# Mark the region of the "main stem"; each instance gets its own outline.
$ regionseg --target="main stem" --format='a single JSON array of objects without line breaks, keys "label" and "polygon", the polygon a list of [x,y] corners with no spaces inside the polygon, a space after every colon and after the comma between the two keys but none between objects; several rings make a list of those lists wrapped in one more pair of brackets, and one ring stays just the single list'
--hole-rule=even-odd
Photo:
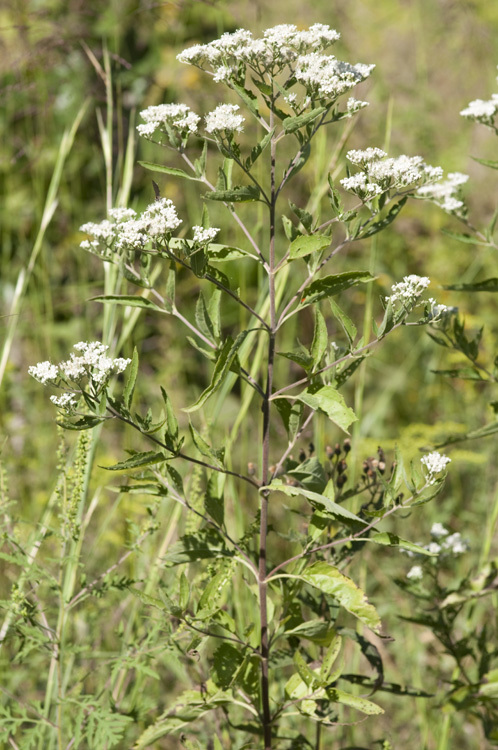
[{"label": "main stem", "polygon": [[[275,177],[276,145],[275,138],[271,139],[271,177],[269,262],[268,266],[270,321],[268,351],[267,376],[266,388],[262,406],[263,416],[263,442],[261,482],[263,487],[269,484],[270,430],[270,399],[272,392],[276,326],[275,293],[275,206],[276,200]],[[261,639],[261,685],[264,750],[271,750],[272,742],[272,734],[269,692],[269,644],[267,598],[267,543],[268,521],[268,492],[261,492],[260,518],[260,537],[258,575],[259,583],[260,619]],[[270,128],[273,128],[273,111],[270,111]]]}]

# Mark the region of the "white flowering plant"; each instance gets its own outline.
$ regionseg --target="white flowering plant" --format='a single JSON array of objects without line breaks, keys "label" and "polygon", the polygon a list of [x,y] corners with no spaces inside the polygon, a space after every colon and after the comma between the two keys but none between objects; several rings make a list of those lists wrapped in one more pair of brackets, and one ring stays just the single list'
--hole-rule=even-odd
[{"label": "white flowering plant", "polygon": [[[189,351],[201,362],[199,378],[210,372],[193,403],[180,407],[163,387],[161,413],[133,407],[140,357],[111,358],[103,344],[81,342],[66,363],[40,362],[29,373],[43,384],[63,390],[53,397],[62,426],[83,431],[111,419],[140,435],[141,442],[127,459],[107,468],[131,473],[127,491],[147,492],[162,501],[173,501],[193,524],[163,551],[161,563],[166,569],[155,596],[144,593],[137,581],[122,586],[168,623],[167,641],[196,686],[174,694],[133,740],[139,750],[171,734],[190,747],[200,747],[215,725],[242,748],[320,747],[320,736],[348,716],[383,714],[382,705],[353,691],[349,683],[360,682],[372,692],[383,690],[380,652],[371,639],[357,636],[348,624],[360,624],[376,635],[383,634],[379,612],[348,573],[352,557],[370,543],[433,558],[437,552],[396,535],[390,523],[439,495],[450,459],[434,451],[405,469],[401,455],[388,467],[384,453],[365,459],[361,480],[347,479],[351,439],[317,454],[312,441],[314,424],[345,435],[357,418],[342,391],[362,362],[385,338],[410,325],[431,325],[434,335],[450,326],[454,310],[424,296],[431,280],[411,274],[381,293],[373,324],[358,332],[359,325],[346,311],[348,290],[375,283],[373,274],[340,262],[353,245],[389,228],[410,198],[432,201],[459,220],[466,216],[458,197],[464,176],[444,173],[418,156],[391,157],[377,146],[348,151],[345,176],[335,183],[329,175],[327,219],[315,217],[307,208],[284,202],[288,185],[305,166],[319,130],[355,116],[368,105],[349,94],[372,74],[374,65],[339,61],[327,50],[340,36],[330,27],[318,23],[303,31],[287,23],[265,31],[258,39],[244,29],[186,49],[177,58],[211,75],[238,103],[223,103],[202,116],[182,104],[155,105],[141,112],[140,136],[174,152],[185,168],[142,161],[154,173],[191,181],[204,190],[198,223],[186,230],[173,202],[155,185],[156,199],[142,212],[114,207],[100,223],[85,223],[81,247],[117,268],[123,280],[122,292],[93,298],[105,304],[170,315],[187,330]],[[235,389],[241,416],[224,444],[213,443],[213,396],[227,398]],[[256,268],[262,280],[257,300],[234,285],[230,265]],[[240,237],[237,247],[221,243],[224,229],[211,226],[209,205],[224,206]],[[234,445],[253,419],[258,425],[248,439],[261,450],[257,462],[239,466]],[[194,316],[183,314],[176,284],[179,273],[200,290]],[[359,648],[378,673],[378,679],[347,673],[350,647]],[[265,213],[265,233],[253,230],[258,221],[247,222],[250,206]],[[239,307],[244,326],[237,330],[227,309]],[[293,349],[282,348],[299,325],[303,332]],[[202,505],[192,500],[194,482],[202,484]],[[306,338],[304,320],[312,311],[313,333]],[[250,149],[245,144],[255,130],[263,134]],[[191,660],[199,661],[202,688]],[[233,521],[243,515],[243,529]],[[310,440],[307,452],[298,446]]]}]

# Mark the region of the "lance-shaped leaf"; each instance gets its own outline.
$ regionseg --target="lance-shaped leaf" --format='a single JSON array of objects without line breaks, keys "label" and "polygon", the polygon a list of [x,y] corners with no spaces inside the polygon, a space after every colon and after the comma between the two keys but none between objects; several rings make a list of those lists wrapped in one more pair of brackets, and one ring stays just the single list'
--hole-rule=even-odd
[{"label": "lance-shaped leaf", "polygon": [[164,453],[160,452],[149,451],[147,452],[136,453],[126,460],[110,466],[100,467],[110,471],[115,471],[138,468],[149,465],[164,462],[167,458]]},{"label": "lance-shaped leaf", "polygon": [[333,386],[317,384],[312,384],[304,391],[294,398],[315,410],[324,413],[337,425],[346,432],[348,428],[357,418],[352,409],[347,406],[342,396]]},{"label": "lance-shaped leaf", "polygon": [[446,289],[460,291],[494,292],[498,292],[498,278],[494,277],[479,282],[455,284],[451,285],[446,285],[442,288]]},{"label": "lance-shaped leaf", "polygon": [[189,425],[190,432],[195,446],[202,455],[209,459],[210,462],[219,468],[223,468],[223,463],[220,459],[218,452],[214,450],[200,434],[190,422]]},{"label": "lance-shaped leaf", "polygon": [[317,368],[321,360],[327,349],[328,343],[328,333],[326,323],[318,305],[314,309],[314,333],[311,348],[311,353],[314,365]]},{"label": "lance-shaped leaf", "polygon": [[128,371],[128,375],[125,387],[123,393],[123,403],[127,410],[130,409],[135,387],[138,370],[139,361],[137,349],[135,347],[133,352],[131,365]]},{"label": "lance-shaped leaf", "polygon": [[329,515],[346,523],[354,522],[364,527],[367,523],[346,508],[334,502],[327,496],[307,489],[284,484],[279,480],[274,480],[266,489],[273,491],[278,491],[290,496],[301,496],[306,498],[313,507],[318,507],[325,515]]},{"label": "lance-shaped leaf", "polygon": [[431,552],[423,547],[409,541],[405,540],[390,532],[375,533],[372,536],[363,538],[358,536],[357,541],[366,541],[375,543],[383,546],[398,547],[414,553],[429,556],[437,556],[437,554]]},{"label": "lance-shaped leaf", "polygon": [[245,165],[246,170],[250,170],[252,166],[269,144],[275,132],[275,128],[274,128],[266,134],[263,138],[256,146],[252,148],[250,155],[246,160]]},{"label": "lance-shaped leaf", "polygon": [[281,398],[283,399],[275,399],[274,403],[288,433],[289,440],[293,440],[298,432],[300,426],[303,410],[303,404],[298,402],[291,403],[291,401]]},{"label": "lance-shaped leaf", "polygon": [[375,279],[370,273],[362,271],[353,271],[324,277],[313,282],[305,288],[301,294],[301,305],[308,305],[318,301],[335,295],[358,284],[371,282]]},{"label": "lance-shaped leaf", "polygon": [[90,429],[105,421],[107,417],[100,417],[92,415],[86,415],[73,422],[68,419],[61,417],[57,418],[57,423],[65,429],[79,431]]},{"label": "lance-shaped leaf", "polygon": [[367,715],[379,715],[384,713],[384,710],[379,706],[371,701],[345,692],[337,689],[331,689],[326,691],[329,698],[332,702],[336,702],[353,708]]},{"label": "lance-shaped leaf", "polygon": [[100,295],[89,299],[92,301],[99,301],[105,303],[115,304],[146,309],[164,313],[168,311],[160,307],[150,300],[144,297],[132,295]]},{"label": "lance-shaped leaf", "polygon": [[238,202],[257,201],[260,197],[260,191],[258,187],[254,185],[250,185],[246,186],[236,186],[232,189],[209,191],[204,195],[207,199],[225,202],[227,203]]},{"label": "lance-shaped leaf", "polygon": [[365,594],[351,579],[344,575],[335,567],[322,561],[315,563],[306,569],[299,577],[307,583],[315,587],[334,598],[340,605],[374,631],[378,632],[381,625],[380,617],[374,607],[368,601]]},{"label": "lance-shaped leaf", "polygon": [[328,299],[333,314],[340,323],[349,341],[350,345],[352,345],[357,335],[357,329],[353,322],[337,304],[333,298]]},{"label": "lance-shaped leaf", "polygon": [[230,338],[225,341],[219,353],[214,370],[211,383],[203,392],[195,403],[190,407],[183,410],[188,413],[198,410],[202,407],[208,398],[217,391],[224,381],[230,370],[235,363],[238,350],[247,336],[248,331],[242,331],[234,341]]},{"label": "lance-shaped leaf", "polygon": [[322,250],[330,246],[331,240],[329,236],[318,234],[314,234],[310,235],[303,235],[298,237],[291,243],[289,251],[289,259],[294,260]]},{"label": "lance-shaped leaf", "polygon": [[393,222],[407,201],[407,195],[394,205],[384,217],[376,219],[365,231],[361,233],[361,237],[364,238],[371,236],[381,231]]},{"label": "lance-shaped leaf", "polygon": [[189,174],[182,169],[169,167],[162,165],[153,163],[146,161],[139,161],[138,163],[145,168],[151,171],[167,174],[172,176],[190,180],[195,181],[200,181],[200,178],[194,175]]},{"label": "lance-shaped leaf", "polygon": [[321,106],[307,113],[298,116],[286,117],[283,121],[282,125],[286,133],[292,133],[301,128],[311,123],[326,112],[326,107]]}]

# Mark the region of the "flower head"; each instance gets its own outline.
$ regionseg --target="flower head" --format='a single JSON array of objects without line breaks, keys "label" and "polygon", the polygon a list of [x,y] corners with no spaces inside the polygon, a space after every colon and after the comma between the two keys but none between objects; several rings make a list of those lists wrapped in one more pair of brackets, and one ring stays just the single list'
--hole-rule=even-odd
[{"label": "flower head", "polygon": [[422,457],[420,462],[425,466],[427,473],[427,482],[431,485],[435,483],[438,475],[445,471],[447,464],[452,460],[444,455],[442,455],[438,452],[434,451]]},{"label": "flower head", "polygon": [[205,116],[206,130],[209,133],[219,133],[223,132],[232,134],[234,132],[242,132],[245,118],[237,113],[240,108],[238,105],[222,104],[217,107]]},{"label": "flower head", "polygon": [[55,381],[60,373],[57,366],[52,364],[50,361],[44,361],[28,368],[28,373],[42,384]]},{"label": "flower head", "polygon": [[404,277],[402,281],[392,286],[390,295],[385,298],[393,303],[399,302],[405,305],[412,305],[416,302],[423,292],[430,284],[430,279],[427,277],[421,277],[414,274]]},{"label": "flower head", "polygon": [[417,581],[422,579],[423,577],[423,571],[421,566],[419,565],[414,565],[408,572],[406,577],[411,580]]}]

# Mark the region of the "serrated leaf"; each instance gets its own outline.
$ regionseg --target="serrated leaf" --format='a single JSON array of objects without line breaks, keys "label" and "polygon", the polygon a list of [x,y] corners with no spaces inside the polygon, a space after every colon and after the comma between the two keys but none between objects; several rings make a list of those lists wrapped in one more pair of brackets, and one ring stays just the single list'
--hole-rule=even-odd
[{"label": "serrated leaf", "polygon": [[247,186],[237,186],[231,189],[223,190],[208,191],[205,195],[207,199],[225,202],[227,203],[238,202],[257,201],[260,197],[260,191],[258,187],[254,185],[249,185]]},{"label": "serrated leaf", "polygon": [[253,165],[262,153],[270,143],[273,136],[275,132],[275,127],[272,130],[268,132],[256,146],[252,148],[250,155],[245,162],[245,166],[246,170],[250,170]]},{"label": "serrated leaf", "polygon": [[302,496],[309,500],[310,504],[314,507],[318,506],[321,512],[347,523],[354,522],[363,526],[367,526],[366,522],[342,506],[332,501],[326,495],[317,493],[307,489],[284,484],[279,480],[274,480],[267,489],[271,491],[278,491],[290,496]]},{"label": "serrated leaf", "polygon": [[291,352],[277,352],[278,356],[281,356],[292,361],[301,366],[305,370],[307,371],[312,369],[314,363],[313,359],[311,355],[305,348],[306,347],[302,347]]},{"label": "serrated leaf", "polygon": [[377,633],[381,625],[380,617],[374,607],[368,601],[364,593],[351,579],[344,575],[335,567],[323,562],[316,562],[305,570],[299,577],[306,582],[334,598],[345,609]]},{"label": "serrated leaf", "polygon": [[238,350],[247,336],[248,331],[243,331],[237,337],[234,342],[230,337],[225,341],[219,353],[214,370],[211,383],[203,392],[192,406],[183,410],[188,413],[198,410],[202,406],[212,394],[217,391],[224,381],[226,376],[230,370],[236,359]]},{"label": "serrated leaf", "polygon": [[222,643],[216,650],[213,655],[213,662],[210,674],[214,684],[226,691],[231,685],[243,661],[243,656],[239,649],[233,645],[228,643]]},{"label": "serrated leaf", "polygon": [[282,123],[285,133],[292,133],[311,123],[327,111],[326,107],[322,106],[304,114],[285,118]]},{"label": "serrated leaf", "polygon": [[495,292],[498,292],[498,278],[494,277],[479,282],[448,285],[443,286],[444,289],[459,291]]},{"label": "serrated leaf", "polygon": [[144,297],[131,295],[100,295],[90,298],[90,301],[100,301],[100,302],[140,308],[164,313],[168,311],[160,307],[150,300]]},{"label": "serrated leaf", "polygon": [[301,295],[301,304],[302,306],[314,303],[322,299],[336,295],[345,290],[362,283],[369,283],[375,279],[369,272],[353,271],[325,277],[317,280],[313,282],[304,289]]},{"label": "serrated leaf", "polygon": [[305,210],[299,207],[291,201],[289,201],[290,208],[297,217],[308,232],[311,232],[313,223],[313,218],[312,214]]},{"label": "serrated leaf", "polygon": [[219,468],[223,468],[223,463],[219,459],[217,454],[189,421],[189,428],[195,446],[200,453],[211,461],[216,466]]},{"label": "serrated leaf", "polygon": [[127,372],[128,372],[127,379],[123,393],[123,402],[127,410],[130,409],[133,397],[138,371],[139,361],[137,349],[135,347],[133,352],[131,364]]},{"label": "serrated leaf", "polygon": [[135,454],[125,461],[120,462],[111,466],[102,466],[99,468],[103,468],[109,471],[117,471],[131,469],[153,464],[164,462],[168,458],[161,452],[148,451],[148,452],[135,453]]},{"label": "serrated leaf", "polygon": [[300,427],[303,410],[303,404],[298,402],[291,402],[286,399],[275,399],[274,403],[288,433],[289,440],[293,440],[297,433]]},{"label": "serrated leaf", "polygon": [[177,450],[179,431],[178,422],[175,415],[171,401],[165,389],[161,386],[161,393],[165,407],[166,417],[166,434],[167,442],[171,442],[174,450]]},{"label": "serrated leaf", "polygon": [[295,398],[316,411],[320,411],[328,416],[330,420],[346,432],[348,428],[357,418],[352,409],[346,405],[343,397],[334,387],[329,385],[313,384]]},{"label": "serrated leaf", "polygon": [[310,235],[302,235],[298,237],[291,243],[289,251],[289,260],[293,260],[304,257],[312,253],[318,252],[330,246],[331,240],[329,236],[318,234],[314,234]]},{"label": "serrated leaf", "polygon": [[328,479],[324,469],[319,460],[315,457],[310,457],[293,469],[287,472],[291,476],[307,489],[321,494],[327,485]]},{"label": "serrated leaf", "polygon": [[151,171],[167,174],[172,176],[179,177],[190,180],[195,181],[200,181],[199,177],[189,174],[182,169],[169,167],[162,165],[146,161],[139,161],[138,163],[143,167]]},{"label": "serrated leaf", "polygon": [[361,235],[362,239],[369,237],[383,230],[393,222],[407,201],[407,195],[394,205],[384,217],[376,219]]}]

